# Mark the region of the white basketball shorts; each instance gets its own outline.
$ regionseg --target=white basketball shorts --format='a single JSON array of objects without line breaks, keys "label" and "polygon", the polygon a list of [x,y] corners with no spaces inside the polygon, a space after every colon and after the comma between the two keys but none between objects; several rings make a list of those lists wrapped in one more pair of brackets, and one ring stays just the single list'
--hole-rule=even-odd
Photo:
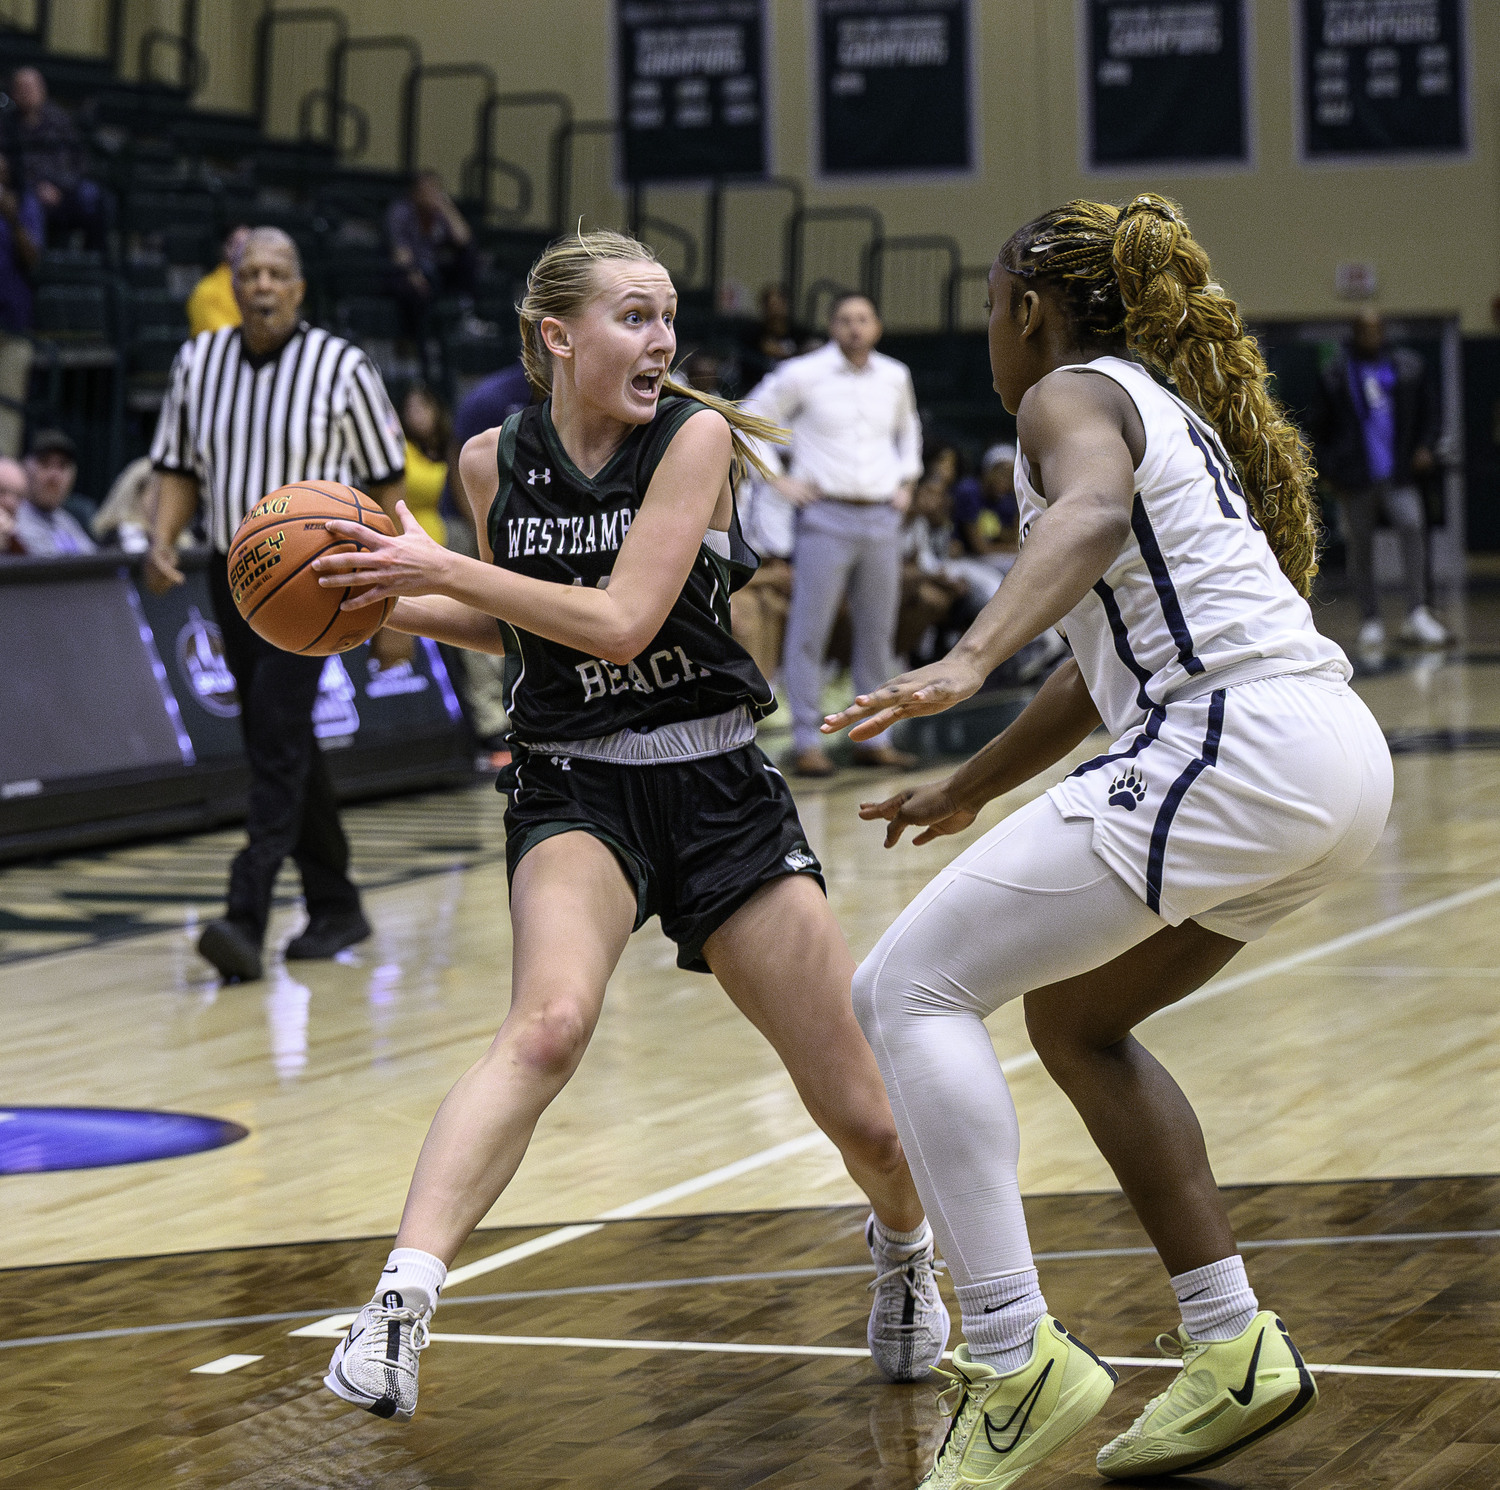
[{"label": "white basketball shorts", "polygon": [[1047,794],[1065,819],[1093,821],[1092,850],[1142,898],[1148,908],[1173,925],[1189,919],[1225,936],[1248,942],[1363,863],[1384,829],[1392,798],[1393,766],[1381,729],[1361,699],[1333,671],[1324,669],[1255,680],[1160,707],[1103,754],[1079,767]]}]

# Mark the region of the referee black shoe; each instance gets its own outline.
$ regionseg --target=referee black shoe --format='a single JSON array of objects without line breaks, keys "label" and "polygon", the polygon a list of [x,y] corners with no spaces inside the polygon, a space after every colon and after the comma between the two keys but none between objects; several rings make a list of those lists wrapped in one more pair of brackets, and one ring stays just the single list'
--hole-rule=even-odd
[{"label": "referee black shoe", "polygon": [[369,937],[373,931],[359,910],[313,917],[301,933],[287,944],[283,955],[287,961],[331,959],[340,951]]},{"label": "referee black shoe", "polygon": [[251,928],[242,923],[226,919],[215,919],[206,924],[198,942],[197,951],[217,969],[227,982],[257,981],[263,977],[260,941]]}]

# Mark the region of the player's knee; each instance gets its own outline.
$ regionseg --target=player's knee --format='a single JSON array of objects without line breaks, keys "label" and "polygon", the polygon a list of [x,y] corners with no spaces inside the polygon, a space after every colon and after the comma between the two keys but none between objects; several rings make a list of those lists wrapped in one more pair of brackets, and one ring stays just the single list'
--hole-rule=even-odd
[{"label": "player's knee", "polygon": [[1028,999],[1025,1006],[1027,1031],[1034,1050],[1048,1073],[1066,1090],[1072,1081],[1082,1076],[1110,1042],[1103,1037],[1091,1038],[1089,1032],[1059,1018],[1043,1004],[1035,1005]]},{"label": "player's knee", "polygon": [[506,1042],[514,1059],[536,1076],[566,1078],[581,1060],[591,1032],[591,1023],[577,1004],[566,1000],[554,1000],[520,1020]]},{"label": "player's knee", "polygon": [[847,1160],[852,1161],[861,1169],[884,1175],[895,1173],[905,1165],[904,1152],[888,1106],[881,1102],[880,1109],[848,1117],[833,1126],[829,1134]]}]

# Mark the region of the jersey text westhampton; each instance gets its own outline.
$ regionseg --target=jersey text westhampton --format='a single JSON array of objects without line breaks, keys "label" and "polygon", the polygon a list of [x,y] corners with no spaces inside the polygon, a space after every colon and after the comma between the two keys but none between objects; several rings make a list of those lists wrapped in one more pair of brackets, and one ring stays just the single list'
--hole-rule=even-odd
[{"label": "jersey text westhampton", "polygon": [[[772,690],[730,633],[729,594],[747,579],[757,562],[733,519],[728,534],[707,536],[682,591],[658,634],[639,656],[622,666],[501,623],[506,649],[505,702],[520,740],[590,739],[629,728],[640,730],[713,716],[745,704],[757,719],[775,708]],[[506,421],[498,444],[499,486],[487,526],[496,565],[554,583],[605,587],[663,454],[684,421],[703,407],[689,398],[663,398],[654,421],[634,429],[599,473],[585,478],[567,455],[550,420],[550,403],[526,408]]]}]

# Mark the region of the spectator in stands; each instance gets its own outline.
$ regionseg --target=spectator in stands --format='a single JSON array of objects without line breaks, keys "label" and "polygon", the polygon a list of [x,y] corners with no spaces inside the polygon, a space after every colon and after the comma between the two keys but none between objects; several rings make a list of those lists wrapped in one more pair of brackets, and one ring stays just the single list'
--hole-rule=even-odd
[{"label": "spectator in stands", "polygon": [[29,483],[24,467],[14,458],[0,457],[0,557],[24,555],[25,551],[18,538],[17,523],[19,511],[29,494]]},{"label": "spectator in stands", "polygon": [[1019,548],[1018,510],[1014,490],[1015,446],[1008,443],[998,443],[991,446],[982,454],[979,477],[965,477],[956,482],[952,490],[953,519],[968,554],[982,558],[1001,573],[1006,573],[1015,561]]},{"label": "spectator in stands", "polygon": [[48,240],[55,245],[74,230],[82,230],[86,248],[103,251],[109,216],[109,200],[100,185],[86,176],[86,158],[80,133],[68,113],[49,98],[46,82],[36,67],[19,67],[12,76],[10,94],[13,107],[5,116],[3,147],[20,187],[35,194],[44,209]]},{"label": "spectator in stands", "polygon": [[78,460],[77,446],[70,436],[58,429],[44,429],[34,436],[25,464],[33,490],[42,493],[46,500],[58,502],[85,531],[91,531],[99,503],[77,490]]},{"label": "spectator in stands", "polygon": [[148,456],[143,456],[127,465],[116,479],[91,524],[92,535],[99,543],[117,545],[128,553],[142,553],[148,551],[159,495],[160,480]]},{"label": "spectator in stands", "polygon": [[715,352],[705,348],[697,348],[688,354],[678,366],[677,378],[688,386],[697,390],[724,396],[725,360]]},{"label": "spectator in stands", "polygon": [[1349,570],[1363,615],[1359,644],[1376,649],[1386,641],[1373,565],[1374,531],[1382,516],[1395,527],[1400,538],[1408,614],[1400,638],[1424,646],[1445,646],[1452,638],[1428,607],[1426,516],[1419,484],[1436,473],[1435,447],[1442,429],[1436,389],[1422,358],[1411,350],[1389,345],[1380,313],[1368,308],[1357,316],[1348,348],[1329,360],[1320,377],[1318,402],[1311,422],[1320,473],[1336,491]]},{"label": "spectator in stands", "polygon": [[761,559],[758,568],[730,598],[731,626],[735,639],[745,648],[764,677],[774,682],[782,664],[784,640],[793,582],[792,559],[794,548],[795,508],[753,470],[744,480],[736,494],[738,512],[745,540]]},{"label": "spectator in stands", "polygon": [[[484,431],[502,425],[508,417],[526,407],[537,396],[527,378],[522,363],[518,361],[485,377],[461,400],[455,415],[448,461],[448,492],[442,512],[447,520],[447,546],[474,558],[479,553],[471,511],[459,477],[459,455],[466,442]],[[488,653],[461,652],[460,690],[473,731],[499,767],[505,764],[504,743],[510,725],[503,703],[503,660]]]},{"label": "spectator in stands", "polygon": [[[827,347],[780,363],[751,393],[746,406],[791,431],[790,470],[771,482],[797,509],[793,587],[783,668],[793,716],[794,746],[792,769],[802,776],[827,776],[836,769],[823,748],[821,735],[823,658],[840,602],[847,595],[853,633],[851,666],[856,694],[873,690],[894,674],[893,644],[901,582],[901,523],[921,471],[921,430],[910,371],[902,364],[873,350],[883,331],[874,304],[862,294],[844,294],[833,302]],[[857,764],[907,770],[916,762],[879,737],[853,748]]]},{"label": "spectator in stands", "polygon": [[391,204],[387,212],[386,227],[393,263],[393,288],[405,316],[408,334],[415,338],[423,336],[427,311],[438,296],[472,294],[478,269],[472,231],[434,171],[422,171],[414,179],[408,193]]},{"label": "spectator in stands", "polygon": [[241,324],[241,316],[233,285],[234,267],[250,231],[248,226],[241,224],[230,230],[223,243],[221,262],[200,280],[189,295],[186,308],[190,336]]},{"label": "spectator in stands", "polygon": [[785,287],[775,283],[764,285],[759,295],[760,319],[751,334],[749,352],[755,373],[763,375],[799,351],[792,326],[790,304]]},{"label": "spectator in stands", "polygon": [[33,325],[33,302],[31,280],[46,233],[41,204],[33,193],[13,190],[9,162],[0,154],[0,455],[14,457],[21,455],[26,401],[34,349],[28,334]]},{"label": "spectator in stands", "polygon": [[452,438],[452,421],[436,396],[425,384],[411,386],[402,403],[400,414],[405,440],[406,464],[406,500],[408,508],[426,532],[438,543],[447,545],[447,525],[440,510],[447,478],[449,449]]},{"label": "spectator in stands", "polygon": [[76,448],[70,438],[59,430],[47,430],[37,435],[25,464],[28,494],[16,517],[16,539],[28,556],[64,556],[94,552],[97,546],[83,524],[67,506],[77,474]]}]

